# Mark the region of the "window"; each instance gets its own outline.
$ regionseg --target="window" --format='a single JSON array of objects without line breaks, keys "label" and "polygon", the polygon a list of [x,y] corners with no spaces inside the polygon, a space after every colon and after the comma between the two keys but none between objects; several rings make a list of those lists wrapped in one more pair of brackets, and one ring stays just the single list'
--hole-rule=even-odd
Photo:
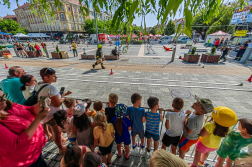
[{"label": "window", "polygon": [[61,13],[61,19],[64,20],[65,20],[65,17],[63,13]]},{"label": "window", "polygon": [[55,30],[55,26],[53,24],[53,30]]},{"label": "window", "polygon": [[60,5],[60,10],[63,11],[64,11],[64,9],[62,5]]},{"label": "window", "polygon": [[56,5],[52,4],[52,9],[55,10],[55,6]]},{"label": "window", "polygon": [[74,12],[76,12],[76,7],[74,7]]},{"label": "window", "polygon": [[66,29],[67,28],[65,23],[64,25],[63,23],[64,28]]},{"label": "window", "polygon": [[78,17],[79,16],[74,17],[77,19],[74,21],[79,22]]},{"label": "window", "polygon": [[58,17],[57,13],[56,15],[55,13],[55,19],[58,20],[59,20]]},{"label": "window", "polygon": [[74,30],[75,29],[74,25],[71,25],[71,29]]},{"label": "window", "polygon": [[79,30],[79,25],[77,25],[77,29]]},{"label": "window", "polygon": [[44,26],[42,26],[42,30],[44,30]]},{"label": "window", "polygon": [[78,13],[82,13],[80,11],[80,8],[78,8]]},{"label": "window", "polygon": [[91,16],[94,16],[94,14],[95,13],[91,12]]},{"label": "window", "polygon": [[58,30],[60,30],[60,25],[58,23],[57,28],[58,26]]},{"label": "window", "polygon": [[71,11],[71,9],[70,5],[67,5],[68,11]]},{"label": "window", "polygon": [[81,23],[82,21],[82,19],[80,15],[79,20]]}]

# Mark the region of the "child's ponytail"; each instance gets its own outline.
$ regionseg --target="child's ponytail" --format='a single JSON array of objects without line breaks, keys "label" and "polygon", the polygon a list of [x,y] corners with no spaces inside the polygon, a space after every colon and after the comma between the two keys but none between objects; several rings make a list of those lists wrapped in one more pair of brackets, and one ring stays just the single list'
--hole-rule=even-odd
[{"label": "child's ponytail", "polygon": [[22,77],[21,75],[20,82],[20,83],[24,84],[20,87],[21,92],[22,91],[26,90],[26,83],[29,83],[34,76],[32,75],[23,75]]},{"label": "child's ponytail", "polygon": [[123,121],[121,118],[117,117],[115,123],[116,128],[115,129],[117,133],[121,136],[123,133],[122,121]]},{"label": "child's ponytail", "polygon": [[100,111],[98,112],[97,112],[94,119],[96,124],[99,126],[102,126],[103,130],[103,133],[107,128],[106,117],[104,112]]},{"label": "child's ponytail", "polygon": [[64,102],[64,105],[68,108],[73,107],[71,106],[75,105],[75,99],[73,98],[65,98],[63,104]]},{"label": "child's ponytail", "polygon": [[64,161],[66,165],[67,166],[71,166],[71,167],[75,166],[79,166],[80,165],[80,161],[82,157],[81,156],[82,152],[81,154],[81,149],[79,148],[80,147],[74,144],[69,144],[67,147],[67,148],[64,155]]}]

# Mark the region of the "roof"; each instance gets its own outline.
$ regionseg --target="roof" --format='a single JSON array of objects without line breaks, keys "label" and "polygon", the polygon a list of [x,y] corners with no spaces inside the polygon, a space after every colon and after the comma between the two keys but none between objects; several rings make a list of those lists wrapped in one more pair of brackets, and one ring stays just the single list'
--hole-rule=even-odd
[{"label": "roof", "polygon": [[30,3],[27,2],[22,5],[20,6],[18,3],[18,8],[14,9],[14,11],[18,9],[20,9],[25,8],[30,6]]},{"label": "roof", "polygon": [[77,5],[80,5],[78,0],[67,0],[67,2]]},{"label": "roof", "polygon": [[227,33],[226,33],[220,30],[221,31],[218,31],[212,34],[208,34],[210,35],[214,35],[216,36],[221,35],[232,35]]},{"label": "roof", "polygon": [[175,23],[180,22],[184,20],[184,18],[179,18],[181,19],[177,19],[173,21]]},{"label": "roof", "polygon": [[16,18],[16,15],[8,15],[4,17],[3,18],[3,19]]}]

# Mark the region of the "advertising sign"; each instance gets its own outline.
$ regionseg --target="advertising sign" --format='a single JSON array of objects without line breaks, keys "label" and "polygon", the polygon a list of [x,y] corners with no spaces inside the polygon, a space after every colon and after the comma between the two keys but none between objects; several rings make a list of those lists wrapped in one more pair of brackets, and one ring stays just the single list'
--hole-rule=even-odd
[{"label": "advertising sign", "polygon": [[251,4],[247,6],[242,9],[243,8],[236,8],[230,23],[231,24],[245,23],[252,22],[252,13],[250,13],[250,9],[252,9],[252,5],[250,1],[249,3]]},{"label": "advertising sign", "polygon": [[246,35],[248,31],[249,30],[238,30],[236,31],[234,36],[246,36]]}]

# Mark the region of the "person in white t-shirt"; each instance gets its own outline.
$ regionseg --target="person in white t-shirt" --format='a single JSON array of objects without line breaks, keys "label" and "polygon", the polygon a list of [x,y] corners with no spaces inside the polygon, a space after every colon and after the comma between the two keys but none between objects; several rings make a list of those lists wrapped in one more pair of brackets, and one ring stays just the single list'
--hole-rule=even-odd
[{"label": "person in white t-shirt", "polygon": [[36,78],[32,75],[23,75],[22,77],[21,75],[20,81],[23,85],[20,88],[21,92],[22,90],[23,95],[26,100],[30,97],[32,96],[32,92],[34,91],[34,88],[37,83],[37,82]]},{"label": "person in white t-shirt", "polygon": [[165,117],[166,117],[166,122],[165,124],[166,128],[166,132],[163,137],[162,142],[162,149],[165,149],[171,145],[171,152],[176,155],[176,149],[178,145],[180,139],[184,126],[185,116],[186,112],[183,108],[184,104],[184,102],[182,98],[174,98],[173,103],[172,105],[173,109],[168,109],[168,111]]},{"label": "person in white t-shirt", "polygon": [[38,91],[42,86],[46,84],[48,86],[46,86],[40,91],[38,95],[38,99],[40,99],[41,96],[48,97],[51,99],[51,104],[49,105],[50,111],[47,116],[41,122],[45,131],[45,134],[47,130],[46,125],[48,125],[52,132],[52,137],[55,143],[59,148],[59,152],[62,153],[65,151],[66,147],[62,145],[61,134],[59,130],[55,120],[53,118],[53,114],[60,109],[61,104],[63,103],[65,98],[64,97],[72,93],[73,92],[68,91],[67,93],[60,94],[55,86],[51,85],[54,81],[55,83],[57,78],[55,72],[52,68],[44,68],[40,70],[40,75],[43,81],[38,83],[35,87],[35,91]]}]

